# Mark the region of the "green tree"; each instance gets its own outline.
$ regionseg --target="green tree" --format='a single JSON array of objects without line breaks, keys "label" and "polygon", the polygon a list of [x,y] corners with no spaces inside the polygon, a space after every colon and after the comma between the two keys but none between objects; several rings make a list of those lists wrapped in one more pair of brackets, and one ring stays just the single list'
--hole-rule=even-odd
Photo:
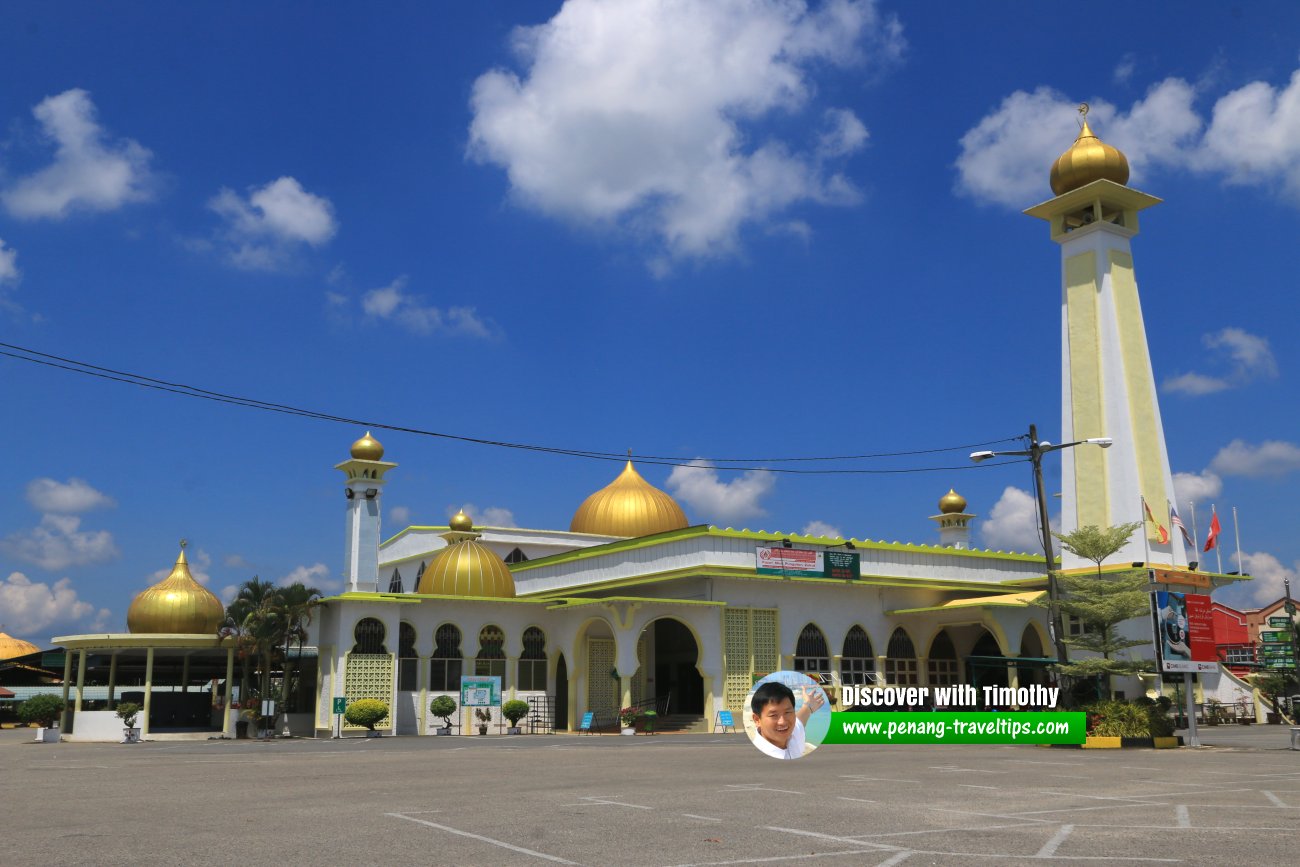
[{"label": "green tree", "polygon": [[1286,675],[1277,671],[1261,672],[1250,675],[1248,679],[1252,686],[1269,699],[1273,706],[1275,712],[1282,714],[1284,705],[1280,697],[1286,693],[1290,683],[1290,678]]},{"label": "green tree", "polygon": [[1130,659],[1121,654],[1127,649],[1148,644],[1146,639],[1126,639],[1119,633],[1119,626],[1125,621],[1144,616],[1149,610],[1150,602],[1148,579],[1144,572],[1130,570],[1107,574],[1102,571],[1103,562],[1123,548],[1142,524],[1134,522],[1107,528],[1088,525],[1066,534],[1054,534],[1066,550],[1097,565],[1096,575],[1057,575],[1063,595],[1058,605],[1063,613],[1077,618],[1084,625],[1080,635],[1064,637],[1064,641],[1068,646],[1098,654],[1099,658],[1078,659],[1060,667],[1061,673],[1074,678],[1101,677],[1107,694],[1114,698],[1110,680],[1113,675],[1134,674],[1152,669],[1150,661]]},{"label": "green tree", "polygon": [[60,695],[46,693],[35,695],[23,702],[18,709],[18,715],[21,720],[29,724],[35,723],[39,726],[52,727],[55,721],[66,708],[66,704]]},{"label": "green tree", "polygon": [[291,642],[297,641],[300,657],[302,645],[307,636],[307,628],[312,621],[316,609],[320,604],[321,592],[300,582],[296,582],[286,587],[279,588],[274,595],[274,604],[280,612],[280,624],[284,631],[282,701],[282,706],[287,710],[290,692],[290,683],[289,652]]}]

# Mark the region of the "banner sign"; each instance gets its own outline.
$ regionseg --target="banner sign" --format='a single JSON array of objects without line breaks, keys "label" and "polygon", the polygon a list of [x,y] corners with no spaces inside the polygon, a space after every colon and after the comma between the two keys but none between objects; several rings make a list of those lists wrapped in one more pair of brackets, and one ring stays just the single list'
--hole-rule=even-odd
[{"label": "banner sign", "polygon": [[501,702],[501,678],[497,676],[461,676],[461,707],[480,707],[499,706]]},{"label": "banner sign", "polygon": [[1272,616],[1268,618],[1268,626],[1271,628],[1286,628],[1292,626],[1292,621],[1290,617],[1284,616]]},{"label": "banner sign", "polygon": [[1153,606],[1153,622],[1161,672],[1205,672],[1217,670],[1218,664],[1213,632],[1212,606],[1209,596],[1161,591],[1152,594]]},{"label": "banner sign", "polygon": [[790,577],[830,578],[844,580],[853,580],[860,577],[860,553],[847,551],[828,551],[775,547],[758,547],[756,551],[756,571],[760,574],[779,575]]},{"label": "banner sign", "polygon": [[1260,631],[1260,640],[1265,643],[1283,643],[1290,644],[1290,638],[1286,632],[1282,631]]},{"label": "banner sign", "polygon": [[1150,569],[1149,574],[1151,583],[1193,586],[1208,589],[1213,585],[1210,578],[1207,574],[1175,569]]}]

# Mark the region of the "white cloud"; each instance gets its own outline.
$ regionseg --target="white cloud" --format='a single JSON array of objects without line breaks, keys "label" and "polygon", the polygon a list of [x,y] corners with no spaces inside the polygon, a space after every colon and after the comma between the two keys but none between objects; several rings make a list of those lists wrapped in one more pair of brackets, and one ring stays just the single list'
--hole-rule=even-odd
[{"label": "white cloud", "polygon": [[19,279],[21,273],[17,267],[16,262],[17,252],[11,247],[7,247],[5,241],[0,237],[0,284],[9,283],[16,283]]},{"label": "white cloud", "polygon": [[1115,83],[1120,84],[1127,84],[1131,79],[1136,68],[1136,56],[1132,53],[1126,53],[1113,70],[1112,78]]},{"label": "white cloud", "polygon": [[1184,472],[1174,473],[1172,478],[1177,504],[1198,504],[1218,497],[1222,491],[1222,480],[1218,475],[1208,470],[1198,473],[1188,473]]},{"label": "white cloud", "polygon": [[242,555],[236,554],[230,554],[223,557],[223,565],[230,568],[248,571],[254,569],[253,565],[246,560]]},{"label": "white cloud", "polygon": [[[1285,567],[1273,554],[1262,552],[1243,552],[1240,558],[1239,570],[1252,576],[1252,580],[1233,584],[1214,593],[1215,599],[1226,604],[1243,607],[1260,607],[1276,601],[1284,595],[1284,580],[1290,578],[1293,584],[1297,581],[1297,569]],[[1238,557],[1234,552],[1230,559],[1236,562]]]},{"label": "white cloud", "polygon": [[[423,297],[405,292],[407,279],[404,274],[386,286],[365,292],[360,299],[361,310],[370,322],[388,321],[394,323],[415,334],[429,334],[437,332],[483,338],[494,337],[496,330],[492,323],[480,317],[473,307],[457,306],[442,308],[426,303]],[[335,307],[347,304],[346,296],[327,292],[328,303]]]},{"label": "white cloud", "polygon": [[881,14],[872,0],[830,0],[811,11],[802,3],[777,0],[630,0],[618,4],[571,0],[549,22],[515,31],[514,46],[524,71],[497,69],[482,74],[472,86],[469,154],[477,160],[505,168],[515,200],[545,214],[589,225],[624,228],[652,237],[668,254],[652,259],[661,271],[672,258],[710,256],[733,251],[741,226],[768,219],[799,201],[842,206],[859,200],[855,188],[829,162],[861,149],[867,138],[865,126],[847,110],[831,109],[820,137],[804,143],[759,138],[751,125],[771,116],[799,116],[816,94],[815,74],[820,67],[893,63],[905,47],[898,21]]},{"label": "white cloud", "polygon": [[[1042,551],[1042,542],[1039,530],[1037,506],[1034,498],[1029,492],[1009,485],[989,512],[989,516],[979,526],[981,537],[986,549],[1037,553]],[[1059,517],[1053,526],[1059,526]],[[1060,547],[1054,542],[1054,549]]]},{"label": "white cloud", "polygon": [[830,524],[819,520],[814,520],[809,523],[800,531],[801,535],[810,536],[817,536],[829,538],[843,538],[843,535],[839,527]]},{"label": "white cloud", "polygon": [[393,506],[388,511],[388,517],[393,524],[399,527],[409,526],[411,513],[409,508],[405,506]]},{"label": "white cloud", "polygon": [[481,509],[472,503],[465,503],[460,506],[447,506],[446,513],[449,519],[459,511],[464,511],[471,519],[475,526],[489,526],[509,528],[518,526],[512,510],[501,507],[492,506]]},{"label": "white cloud", "polygon": [[1256,478],[1281,476],[1300,469],[1300,446],[1284,441],[1266,441],[1254,446],[1238,438],[1221,449],[1210,463],[1210,469],[1223,476],[1243,476]]},{"label": "white cloud", "polygon": [[295,249],[304,244],[317,248],[329,241],[338,231],[331,202],[326,198],[307,192],[294,177],[283,176],[258,188],[251,188],[247,199],[224,187],[207,205],[227,222],[219,234],[224,244],[227,260],[238,267],[253,270],[275,270],[287,262]]},{"label": "white cloud", "polygon": [[760,470],[749,470],[727,482],[721,481],[717,470],[706,461],[696,459],[685,466],[674,467],[667,481],[667,485],[678,499],[685,501],[694,511],[705,519],[717,523],[734,522],[753,517],[760,517],[767,514],[760,501],[772,492],[776,481],[775,474]]},{"label": "white cloud", "polygon": [[72,514],[80,513],[100,508],[113,508],[116,504],[114,500],[91,486],[85,480],[78,478],[70,478],[65,484],[49,478],[42,477],[29,482],[26,489],[26,497],[30,505],[39,511],[49,513]]},{"label": "white cloud", "polygon": [[[12,572],[0,585],[0,620],[6,623],[6,629],[15,635],[32,635],[52,624],[81,620],[95,613],[93,605],[79,598],[69,579],[63,578],[53,584],[32,581],[21,572]],[[96,621],[101,621],[109,615],[108,610],[101,610]]]},{"label": "white cloud", "polygon": [[88,93],[80,89],[72,89],[42,101],[32,110],[45,136],[56,146],[54,161],[43,169],[16,180],[0,193],[0,200],[12,216],[24,219],[60,219],[75,211],[112,211],[129,202],[148,199],[151,180],[148,165],[152,153],[133,140],[107,141],[103,128],[96,122],[96,111]]},{"label": "white cloud", "polygon": [[343,586],[343,580],[330,577],[330,571],[324,563],[317,563],[311,566],[299,565],[278,580],[276,584],[281,587],[286,587],[296,583],[301,583],[309,587],[313,587],[324,592],[333,592],[341,590]]},{"label": "white cloud", "polygon": [[1300,204],[1300,70],[1296,70],[1285,88],[1275,88],[1266,82],[1256,81],[1235,90],[1218,100],[1213,108],[1212,119],[1196,159],[1198,169],[1225,172],[1230,183],[1272,186],[1280,182],[1295,201]]},{"label": "white cloud", "polygon": [[39,526],[28,530],[12,534],[0,542],[0,549],[17,558],[49,571],[61,570],[70,566],[79,566],[105,562],[120,556],[109,531],[80,531],[80,517],[69,515],[45,514]]},{"label": "white cloud", "polygon": [[239,585],[226,585],[221,589],[220,598],[224,604],[229,605],[235,599],[239,592]]},{"label": "white cloud", "polygon": [[1227,369],[1220,375],[1208,375],[1191,372],[1164,381],[1163,390],[1169,392],[1179,392],[1195,396],[1212,393],[1247,384],[1255,380],[1277,377],[1278,367],[1267,338],[1249,333],[1239,328],[1229,327],[1217,332],[1204,335],[1202,341],[1206,348],[1217,352],[1219,365]]},{"label": "white cloud", "polygon": [[[211,556],[205,551],[201,549],[192,549],[186,554],[187,563],[192,577],[199,583],[206,586],[210,583],[210,575],[209,571],[212,561]],[[173,567],[169,566],[153,571],[151,578],[151,583],[157,583],[170,575]]]}]

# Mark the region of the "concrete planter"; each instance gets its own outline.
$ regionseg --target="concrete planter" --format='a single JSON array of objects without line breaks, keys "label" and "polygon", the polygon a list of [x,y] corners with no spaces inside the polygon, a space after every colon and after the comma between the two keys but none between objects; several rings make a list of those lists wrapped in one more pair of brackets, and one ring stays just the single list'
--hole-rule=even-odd
[{"label": "concrete planter", "polygon": [[122,743],[129,744],[140,743],[140,727],[128,727],[123,729],[123,738]]},{"label": "concrete planter", "polygon": [[507,728],[507,735],[519,735],[523,733],[520,727],[512,726]]},{"label": "concrete planter", "polygon": [[438,727],[435,731],[436,736],[450,736],[452,732],[451,727]]},{"label": "concrete planter", "polygon": [[56,727],[38,727],[35,741],[43,743],[59,743],[61,739],[60,730]]},{"label": "concrete planter", "polygon": [[367,730],[365,734],[365,738],[377,738],[382,737],[383,733],[381,731],[371,730]]},{"label": "concrete planter", "polygon": [[627,736],[631,736],[635,735],[635,727],[623,727],[620,732],[621,735]]}]

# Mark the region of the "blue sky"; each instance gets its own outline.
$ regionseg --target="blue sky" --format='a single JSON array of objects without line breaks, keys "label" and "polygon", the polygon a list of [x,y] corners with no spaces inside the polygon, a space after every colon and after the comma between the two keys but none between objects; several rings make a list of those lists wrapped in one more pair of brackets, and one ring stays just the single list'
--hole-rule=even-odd
[{"label": "blue sky", "polygon": [[[1019,211],[1049,197],[1048,167],[1073,138],[1075,103],[1089,100],[1096,133],[1129,154],[1135,186],[1166,201],[1146,214],[1134,250],[1173,469],[1204,530],[1210,503],[1240,510],[1248,571],[1265,578],[1235,600],[1272,598],[1300,558],[1287,504],[1298,479],[1295,239],[1300,208],[1300,10],[1293,4],[1098,4],[1079,10],[1048,5],[724,2],[385,4],[340,11],[314,4],[5,4],[0,27],[0,341],[157,378],[411,428],[571,448],[695,458],[853,454],[960,446],[1014,436],[1036,421],[1044,438],[1059,438],[1059,254],[1044,225]],[[362,429],[172,396],[0,358],[7,470],[0,479],[0,619],[9,633],[38,637],[91,628],[122,629],[129,599],[169,565],[183,536],[202,579],[218,594],[252,575],[337,587],[342,557],[342,478],[332,468]],[[979,516],[976,542],[1000,549],[1033,550],[1025,466],[892,475],[778,476],[645,466],[646,478],[676,494],[693,521],[798,532],[814,522],[860,538],[932,541],[936,499],[955,485]],[[618,465],[378,432],[397,468],[385,493],[388,533],[470,503],[480,519],[563,529],[584,497],[614,477]],[[964,450],[864,466],[966,466]]]}]

